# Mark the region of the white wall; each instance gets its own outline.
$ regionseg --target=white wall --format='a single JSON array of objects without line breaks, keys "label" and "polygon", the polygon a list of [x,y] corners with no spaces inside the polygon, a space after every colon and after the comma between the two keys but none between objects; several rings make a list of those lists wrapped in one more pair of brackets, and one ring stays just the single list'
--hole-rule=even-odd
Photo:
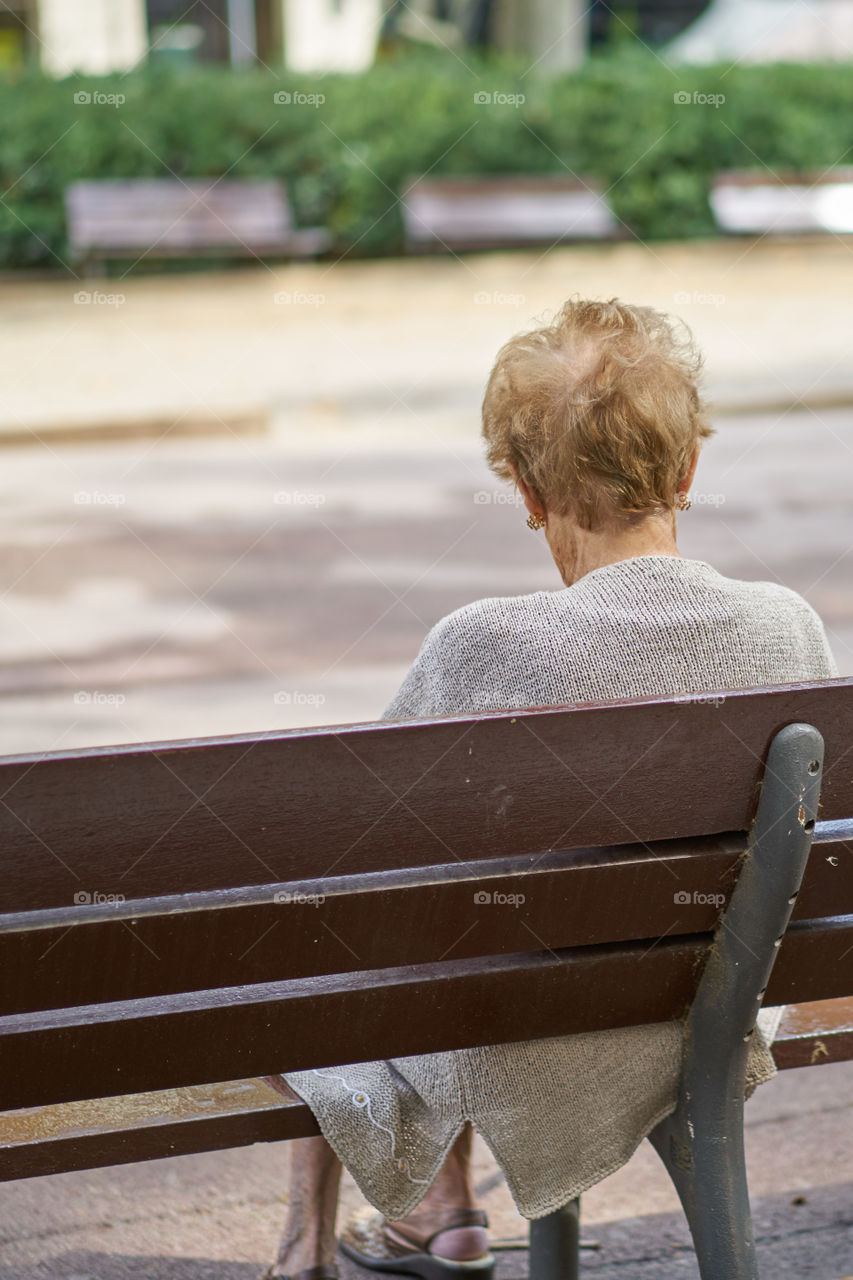
[{"label": "white wall", "polygon": [[144,58],[148,46],[145,0],[37,0],[37,19],[41,64],[47,72],[60,77],[76,71],[93,74],[102,74],[117,70],[127,70]]},{"label": "white wall", "polygon": [[338,6],[330,0],[281,0],[283,11],[284,51],[286,65],[292,70],[300,72],[327,71],[359,72],[370,67],[374,61],[383,13],[382,0],[341,0]]}]

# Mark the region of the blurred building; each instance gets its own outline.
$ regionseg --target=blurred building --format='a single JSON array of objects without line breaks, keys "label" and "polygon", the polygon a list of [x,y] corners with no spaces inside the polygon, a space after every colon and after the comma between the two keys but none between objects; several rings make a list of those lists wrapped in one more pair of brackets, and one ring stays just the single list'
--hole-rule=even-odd
[{"label": "blurred building", "polygon": [[666,51],[670,61],[697,64],[727,62],[748,63],[781,61],[818,62],[853,59],[853,3],[849,0],[800,0],[793,6],[785,0],[713,0],[701,18],[674,40]]},{"label": "blurred building", "polygon": [[61,76],[74,72],[97,74],[128,70],[150,56],[186,61],[218,61],[238,65],[261,60],[281,64],[283,0],[4,0],[0,10],[0,65],[17,65],[29,60],[37,60],[48,73]]},{"label": "blurred building", "polygon": [[127,70],[149,57],[184,62],[211,61],[237,66],[256,63],[302,71],[361,71],[372,65],[381,41],[422,41],[456,49],[472,46],[520,51],[544,72],[558,73],[580,64],[590,48],[635,38],[653,47],[667,46],[674,59],[695,62],[849,57],[853,51],[853,0],[698,0],[0,0],[0,69],[35,60],[57,77],[76,71],[93,74]]}]

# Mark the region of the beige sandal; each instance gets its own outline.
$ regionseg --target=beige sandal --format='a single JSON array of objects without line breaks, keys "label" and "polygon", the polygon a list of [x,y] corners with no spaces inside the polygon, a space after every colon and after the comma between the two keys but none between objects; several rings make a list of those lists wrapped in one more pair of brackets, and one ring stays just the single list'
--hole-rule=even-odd
[{"label": "beige sandal", "polygon": [[487,1215],[481,1210],[454,1210],[445,1215],[437,1229],[428,1234],[411,1227],[395,1226],[390,1235],[383,1215],[367,1210],[353,1216],[341,1232],[338,1245],[343,1253],[364,1268],[376,1271],[412,1275],[424,1280],[493,1280],[495,1260],[490,1251],[473,1260],[459,1261],[443,1258],[429,1252],[429,1246],[436,1237],[446,1231],[464,1227],[488,1227]]}]

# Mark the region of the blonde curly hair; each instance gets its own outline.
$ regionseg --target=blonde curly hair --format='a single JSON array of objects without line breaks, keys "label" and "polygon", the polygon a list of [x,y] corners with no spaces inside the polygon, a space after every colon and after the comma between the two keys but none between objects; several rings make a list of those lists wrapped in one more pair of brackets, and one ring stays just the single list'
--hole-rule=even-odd
[{"label": "blonde curly hair", "polygon": [[698,442],[713,434],[698,384],[702,359],[686,326],[649,307],[631,305],[614,299],[604,302],[572,298],[565,303],[551,324],[514,337],[500,349],[488,382],[482,406],[482,428],[490,467],[501,479],[512,480],[511,463],[550,513],[572,516],[582,528],[592,529],[609,519],[631,519],[672,508]]}]

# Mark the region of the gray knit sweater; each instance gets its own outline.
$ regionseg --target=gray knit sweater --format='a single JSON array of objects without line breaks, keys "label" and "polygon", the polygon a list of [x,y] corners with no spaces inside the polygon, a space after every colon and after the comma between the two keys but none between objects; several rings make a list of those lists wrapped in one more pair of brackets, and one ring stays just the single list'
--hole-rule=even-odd
[{"label": "gray knit sweater", "polygon": [[[705,562],[664,555],[633,557],[592,571],[568,588],[516,597],[483,599],[458,609],[435,625],[383,717],[390,720],[661,694],[692,693],[838,676],[819,615],[797,593],[776,583],[728,580]],[[674,1108],[681,1057],[683,1024],[675,1022],[287,1074],[284,1078],[308,1102],[324,1133],[367,1197],[387,1218],[401,1218],[420,1202],[466,1119],[482,1134],[503,1169],[520,1213],[532,1219],[549,1213],[623,1165],[646,1134]],[[750,1090],[775,1073],[768,1047],[779,1015],[763,1010],[747,1073]]]}]

